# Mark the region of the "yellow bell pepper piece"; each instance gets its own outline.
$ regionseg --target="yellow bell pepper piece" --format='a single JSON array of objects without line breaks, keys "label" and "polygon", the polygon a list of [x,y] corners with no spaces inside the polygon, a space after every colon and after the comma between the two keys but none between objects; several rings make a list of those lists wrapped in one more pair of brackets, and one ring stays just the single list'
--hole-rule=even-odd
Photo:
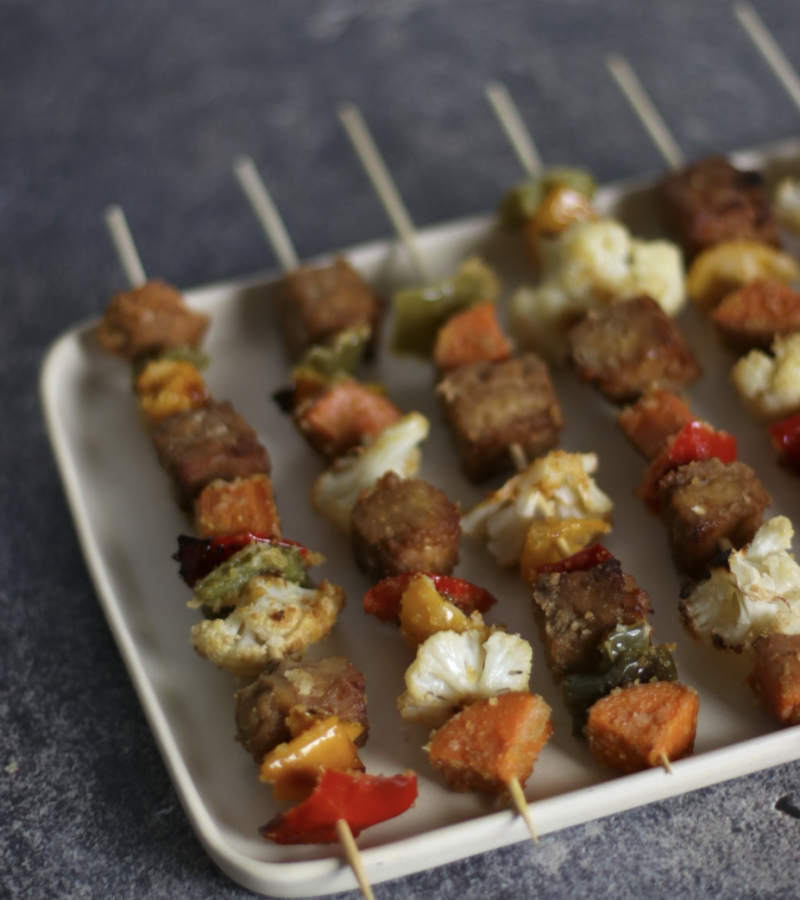
[{"label": "yellow bell pepper piece", "polygon": [[420,574],[410,582],[401,599],[400,618],[401,633],[411,648],[416,648],[437,631],[451,630],[460,633],[473,629],[485,627],[480,613],[475,612],[468,616],[454,604],[437,591],[432,579],[426,575]]},{"label": "yellow bell pepper piece", "polygon": [[260,780],[273,783],[275,799],[296,801],[309,797],[324,769],[335,769],[345,771],[364,771],[365,767],[360,760],[354,742],[363,731],[363,726],[359,723],[341,722],[337,716],[331,716],[317,722],[291,741],[279,745],[265,757],[260,766]]},{"label": "yellow bell pepper piece", "polygon": [[521,576],[532,586],[538,579],[537,570],[542,565],[557,562],[583,549],[594,541],[598,537],[611,531],[611,525],[602,519],[570,517],[563,519],[552,518],[534,521],[529,525],[520,565]]},{"label": "yellow bell pepper piece", "polygon": [[525,226],[526,240],[535,259],[539,262],[539,245],[542,238],[556,237],[564,232],[575,222],[597,218],[597,213],[588,197],[575,189],[562,184],[556,184],[548,192],[534,215]]},{"label": "yellow bell pepper piece", "polygon": [[209,398],[209,391],[197,366],[188,360],[158,359],[148,362],[136,380],[135,389],[139,397],[140,407],[149,424],[154,425],[171,415],[184,410],[194,409],[202,405]]}]

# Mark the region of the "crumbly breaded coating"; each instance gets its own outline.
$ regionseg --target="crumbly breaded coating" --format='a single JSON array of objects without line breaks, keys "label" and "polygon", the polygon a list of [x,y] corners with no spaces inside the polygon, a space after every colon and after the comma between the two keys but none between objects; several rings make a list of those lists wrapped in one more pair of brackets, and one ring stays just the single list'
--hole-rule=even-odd
[{"label": "crumbly breaded coating", "polygon": [[736,352],[745,352],[752,349],[768,350],[776,336],[789,334],[800,330],[800,293],[780,280],[767,278],[758,278],[749,284],[727,296],[711,313],[712,322],[724,343]]},{"label": "crumbly breaded coating", "polygon": [[611,558],[590,569],[543,574],[538,580],[533,589],[533,612],[539,628],[549,668],[557,681],[569,674],[592,674],[601,662],[598,648],[608,633],[619,625],[628,626],[647,622],[647,616],[652,610],[648,593],[638,586],[632,576],[623,573],[619,560]]},{"label": "crumbly breaded coating", "polygon": [[780,634],[776,633],[757,639],[754,644],[756,660],[750,680],[751,685],[769,712],[782,723],[788,725],[800,724],[800,634]]},{"label": "crumbly breaded coating", "polygon": [[218,479],[212,482],[202,491],[195,504],[195,522],[199,536],[204,538],[253,532],[258,532],[280,538],[282,534],[280,517],[275,501],[272,481],[267,475],[259,474],[246,478],[239,478],[229,481]]},{"label": "crumbly breaded coating", "polygon": [[499,362],[482,361],[463,365],[451,371],[438,385],[437,391],[466,475],[472,482],[480,482],[494,474],[514,469],[513,445],[517,445],[529,461],[556,446],[563,424],[563,417],[547,367],[537,355],[530,353]]},{"label": "crumbly breaded coating", "polygon": [[178,290],[162,280],[154,279],[140,287],[116,294],[110,302],[97,333],[99,341],[107,351],[128,360],[135,360],[143,356],[156,355],[172,348],[183,346],[198,347],[208,328],[210,320],[208,316],[191,310]]},{"label": "crumbly breaded coating", "polygon": [[355,742],[359,746],[365,745],[368,734],[368,723],[366,706],[366,684],[363,674],[358,668],[343,657],[333,657],[310,662],[271,661],[261,675],[250,685],[235,693],[236,738],[258,763],[279,744],[289,741],[293,737],[287,721],[292,710],[298,707],[321,718],[334,715],[344,722],[359,722],[365,729]]},{"label": "crumbly breaded coating", "polygon": [[648,391],[662,389],[678,391],[700,376],[701,370],[675,321],[669,317],[653,299],[646,295],[591,311],[568,333],[571,360],[581,380],[594,384],[612,403],[630,403]]},{"label": "crumbly breaded coating", "polygon": [[373,489],[362,492],[353,509],[351,523],[351,533],[355,560],[360,569],[377,581],[389,576],[416,571],[450,575],[458,561],[461,530],[459,504],[450,502],[445,493],[421,478],[403,479],[391,470],[379,480]]},{"label": "crumbly breaded coating", "polygon": [[729,541],[737,550],[750,542],[762,523],[764,510],[771,505],[772,499],[752,469],[741,461],[725,464],[715,457],[707,460],[690,463],[672,470],[662,477],[658,485],[658,499],[673,558],[678,569],[696,578],[703,577],[707,566]]},{"label": "crumbly breaded coating", "polygon": [[635,403],[623,409],[617,416],[617,423],[630,441],[648,460],[655,460],[667,447],[670,439],[678,434],[687,424],[695,419],[688,406],[681,398],[666,390],[657,390],[646,394]]}]

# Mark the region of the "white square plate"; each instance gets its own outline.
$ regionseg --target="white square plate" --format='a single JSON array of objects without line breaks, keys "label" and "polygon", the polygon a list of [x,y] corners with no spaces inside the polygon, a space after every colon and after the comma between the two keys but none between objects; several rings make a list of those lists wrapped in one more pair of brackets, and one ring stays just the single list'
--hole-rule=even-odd
[{"label": "white square plate", "polygon": [[[259,782],[255,762],[234,741],[232,692],[241,685],[194,653],[188,634],[198,614],[185,606],[191,596],[171,558],[178,534],[192,531],[174,504],[132,396],[129,366],[104,354],[95,338],[96,321],[67,332],[50,349],[40,382],[49,431],[82,545],[101,602],[187,814],[210,855],[233,878],[248,888],[275,896],[308,896],[348,890],[357,885],[337,846],[280,847],[262,840],[256,830],[277,812],[270,787]],[[584,742],[572,736],[569,718],[544,663],[527,588],[516,573],[500,571],[483,547],[465,537],[456,574],[489,588],[500,600],[486,618],[530,639],[536,657],[530,686],[553,707],[555,734],[542,753],[526,791],[538,831],[544,834],[800,757],[800,729],[781,729],[756,702],[746,683],[750,661],[696,644],[680,627],[677,610],[679,580],[670,561],[664,529],[632,494],[646,467],[614,423],[615,411],[598,395],[564,371],[554,377],[567,422],[560,446],[569,451],[595,451],[601,459],[597,482],[615,501],[614,530],[605,543],[652,598],[656,640],[677,642],[676,660],[681,680],[699,689],[701,705],[694,756],[674,764],[674,775],[658,769],[625,777],[600,769]],[[187,291],[188,302],[214,317],[206,346],[212,362],[205,376],[215,397],[230,400],[255,428],[271,453],[277,497],[286,535],[328,556],[318,575],[345,586],[349,602],[330,638],[309,656],[347,655],[367,677],[371,736],[362,756],[369,772],[391,774],[412,768],[420,774],[420,798],[412,811],[364,832],[359,843],[373,884],[528,838],[522,819],[490,798],[453,793],[433,772],[422,750],[428,732],[404,722],[395,709],[412,655],[395,628],[364,614],[360,601],[370,584],[354,565],[346,537],[310,509],[309,490],[323,466],[269,397],[287,381],[289,367],[274,320],[275,278],[264,278]],[[770,515],[800,513],[799,482],[779,469],[764,428],[746,415],[727,379],[734,358],[719,347],[707,322],[688,309],[679,320],[706,373],[689,393],[696,413],[739,437],[739,456],[755,469],[775,499]],[[419,409],[431,420],[431,435],[423,447],[422,474],[467,509],[484,495],[462,476],[434,401],[432,365],[384,353],[368,378],[385,382],[393,399],[405,410]],[[479,253],[497,268],[508,291],[534,275],[519,237],[504,234],[489,217],[436,226],[420,233],[420,247],[437,275],[450,274],[468,255]],[[638,236],[655,237],[661,233],[649,185],[604,187],[597,200],[603,211],[625,221]],[[412,281],[405,254],[394,242],[379,242],[347,252],[349,259],[384,293]],[[769,180],[785,172],[800,174],[800,142],[734,155],[737,164],[762,167]]]}]

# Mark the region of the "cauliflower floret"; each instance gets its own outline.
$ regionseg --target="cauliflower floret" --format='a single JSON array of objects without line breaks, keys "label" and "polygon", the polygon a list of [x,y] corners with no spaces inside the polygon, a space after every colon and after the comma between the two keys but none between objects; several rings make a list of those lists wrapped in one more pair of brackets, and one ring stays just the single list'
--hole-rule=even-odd
[{"label": "cauliflower floret", "polygon": [[767,520],[756,533],[750,545],[740,551],[731,551],[724,565],[713,566],[710,579],[692,588],[691,592],[681,600],[679,607],[684,624],[698,638],[708,640],[718,647],[743,652],[760,635],[775,633],[793,634],[800,633],[800,567],[789,552],[793,533],[791,522],[784,515]]},{"label": "cauliflower floret", "polygon": [[781,224],[790,230],[800,232],[800,179],[786,176],[778,185],[775,195],[773,207],[776,216]]},{"label": "cauliflower floret", "polygon": [[463,533],[487,540],[487,547],[502,567],[516,565],[521,558],[529,525],[533,520],[576,518],[606,518],[614,505],[609,497],[597,487],[591,475],[598,469],[598,459],[595,453],[580,454],[557,450],[535,461],[525,470],[507,481],[501,488],[464,515],[461,521]]},{"label": "cauliflower floret", "polygon": [[768,420],[785,418],[800,410],[800,332],[784,336],[776,336],[772,346],[772,357],[760,350],[753,350],[737,362],[731,373],[731,378],[744,403],[753,414]]},{"label": "cauliflower floret", "polygon": [[304,588],[295,583],[275,575],[257,575],[240,592],[234,609],[227,617],[202,620],[192,628],[191,639],[198,652],[212,662],[239,675],[258,675],[269,660],[302,654],[310,644],[323,640],[329,633],[346,601],[344,589],[325,580],[317,589]]},{"label": "cauliflower floret", "polygon": [[432,635],[418,649],[416,658],[405,674],[406,692],[398,699],[398,707],[402,716],[409,721],[421,722],[431,727],[438,727],[459,709],[479,700],[511,691],[527,691],[532,663],[533,652],[530,644],[519,636],[496,631],[487,639],[483,631],[470,630],[465,632],[441,631]]},{"label": "cauliflower floret", "polygon": [[645,293],[653,297],[669,316],[677,314],[685,302],[685,282],[680,253],[677,247],[665,241],[647,242],[632,238],[624,226],[613,220],[580,221],[566,230],[559,239],[548,244],[548,251],[543,259],[544,281],[535,288],[522,288],[511,298],[510,311],[511,328],[519,343],[542,354],[552,361],[558,361],[566,355],[566,331],[586,311],[604,304],[630,299]]},{"label": "cauliflower floret", "polygon": [[402,477],[413,477],[419,468],[421,454],[418,446],[428,435],[429,423],[426,417],[417,412],[412,412],[383,430],[370,445],[337,461],[317,479],[312,489],[311,498],[315,510],[328,518],[349,534],[351,523],[351,513],[361,491],[373,487],[386,472],[393,471]]},{"label": "cauliflower floret", "polygon": [[685,277],[681,253],[677,246],[669,242],[661,240],[647,242],[635,238],[631,243],[630,272],[619,300],[630,299],[645,294],[655,299],[667,315],[676,316],[682,309],[686,302]]}]

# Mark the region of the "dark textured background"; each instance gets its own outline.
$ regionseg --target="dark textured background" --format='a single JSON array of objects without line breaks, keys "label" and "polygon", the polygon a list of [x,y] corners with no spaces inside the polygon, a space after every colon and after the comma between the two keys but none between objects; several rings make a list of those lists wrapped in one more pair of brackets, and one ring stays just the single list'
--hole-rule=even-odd
[{"label": "dark textured background", "polygon": [[[275,264],[230,172],[234,155],[250,153],[269,182],[302,258],[391,233],[334,112],[347,99],[360,105],[419,225],[489,210],[520,171],[482,93],[487,79],[507,82],[547,161],[583,163],[605,180],[657,172],[662,163],[603,67],[606,53],[623,52],[635,66],[688,156],[742,148],[798,134],[800,117],[734,18],[730,3],[719,0],[353,0],[102,0],[0,0],[0,387],[3,410],[0,449],[0,895],[10,897],[205,898],[254,896],[217,871],[195,838],[179,805],[88,579],[45,433],[37,392],[40,363],[49,344],[63,329],[99,312],[124,281],[101,220],[108,202],[123,204],[147,270],[185,287],[269,269]],[[546,837],[537,848],[522,844],[375,888],[378,898],[453,898],[662,897],[798,897],[800,822],[784,810],[790,801],[800,807],[800,762]],[[800,11],[795,0],[759,0],[758,9],[795,64],[800,66]]]}]

